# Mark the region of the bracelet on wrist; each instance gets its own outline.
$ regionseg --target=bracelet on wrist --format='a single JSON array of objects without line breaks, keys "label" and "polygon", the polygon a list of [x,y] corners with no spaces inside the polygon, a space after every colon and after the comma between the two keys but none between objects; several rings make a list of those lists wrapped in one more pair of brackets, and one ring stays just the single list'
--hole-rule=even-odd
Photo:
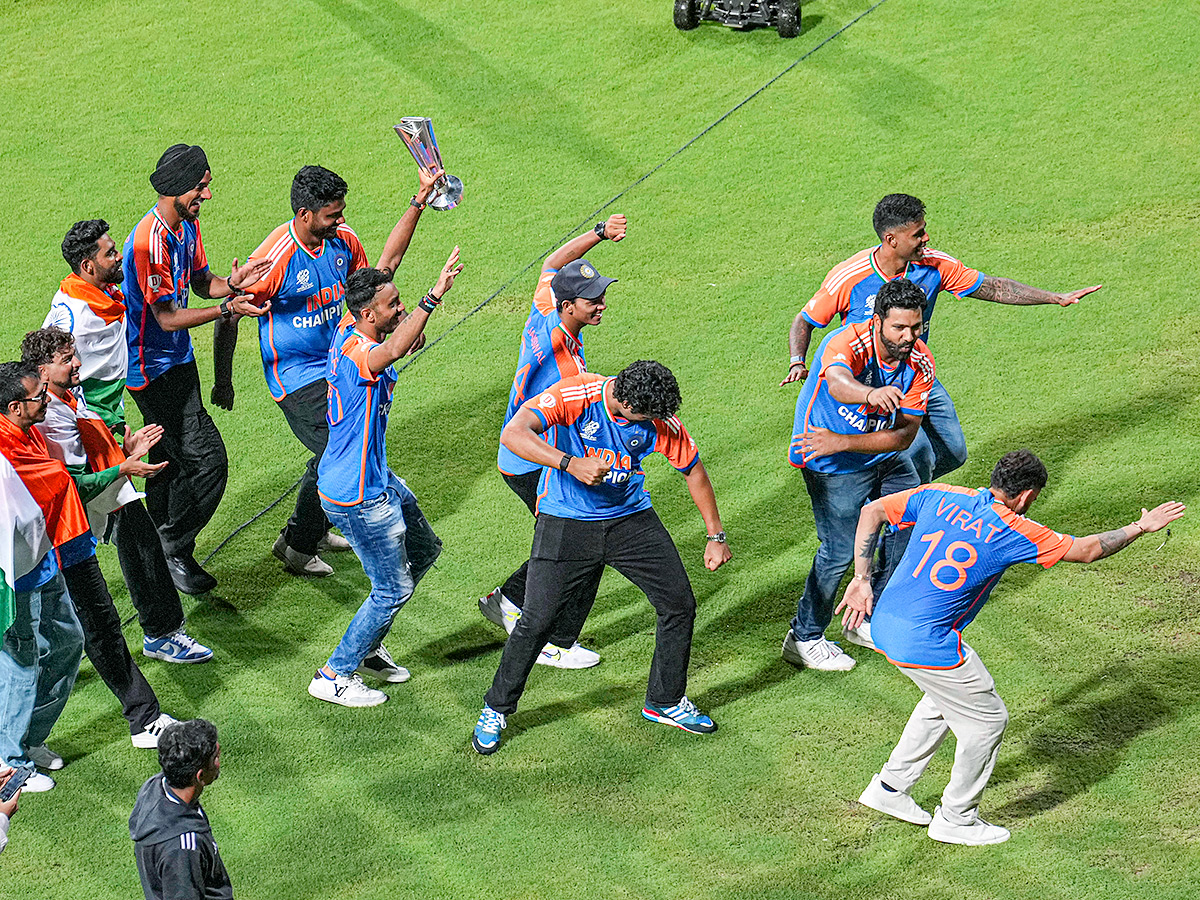
[{"label": "bracelet on wrist", "polygon": [[416,195],[414,194],[410,201],[410,206],[417,209],[419,211],[423,210],[427,204],[423,202],[418,201]]},{"label": "bracelet on wrist", "polygon": [[790,366],[803,365],[804,361],[804,357],[800,355],[795,355],[790,358]]},{"label": "bracelet on wrist", "polygon": [[430,290],[418,303],[419,308],[430,314],[437,309],[441,302],[441,298],[436,298]]},{"label": "bracelet on wrist", "polygon": [[853,577],[852,581],[853,580],[870,581],[870,575],[861,575],[856,573]]},{"label": "bracelet on wrist", "polygon": [[1134,527],[1138,529],[1138,537],[1142,534],[1146,533],[1146,529],[1137,521],[1129,523]]}]

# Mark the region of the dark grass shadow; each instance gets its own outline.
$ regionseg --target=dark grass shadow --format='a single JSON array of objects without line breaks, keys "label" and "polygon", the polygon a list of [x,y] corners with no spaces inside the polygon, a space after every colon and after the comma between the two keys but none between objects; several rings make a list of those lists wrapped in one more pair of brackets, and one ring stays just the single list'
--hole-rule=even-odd
[{"label": "dark grass shadow", "polygon": [[1165,656],[1160,653],[1147,659],[1129,658],[1116,661],[1071,686],[1042,705],[1033,716],[1035,723],[1023,740],[1020,754],[1003,760],[994,777],[995,783],[1022,782],[1043,778],[1043,784],[1016,797],[995,812],[1002,818],[1028,819],[1055,808],[1109,777],[1121,764],[1131,743],[1138,737],[1173,720],[1181,709],[1193,708],[1200,699],[1200,684],[1194,677],[1199,661],[1195,655]]}]

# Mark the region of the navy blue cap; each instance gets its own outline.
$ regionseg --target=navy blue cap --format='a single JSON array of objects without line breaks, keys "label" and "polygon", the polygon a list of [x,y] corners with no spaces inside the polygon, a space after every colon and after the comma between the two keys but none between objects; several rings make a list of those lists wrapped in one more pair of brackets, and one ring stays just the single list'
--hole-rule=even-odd
[{"label": "navy blue cap", "polygon": [[556,299],[562,301],[582,298],[594,300],[604,294],[608,286],[618,280],[601,276],[586,259],[579,259],[566,264],[555,274],[551,282],[551,288]]}]

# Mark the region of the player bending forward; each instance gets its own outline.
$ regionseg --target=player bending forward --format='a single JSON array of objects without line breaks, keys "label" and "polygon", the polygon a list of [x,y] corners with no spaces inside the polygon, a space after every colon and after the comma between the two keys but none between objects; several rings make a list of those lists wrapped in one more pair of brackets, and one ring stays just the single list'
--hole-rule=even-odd
[{"label": "player bending forward", "polygon": [[[1011,833],[978,817],[979,801],[993,769],[1009,714],[985,665],[962,639],[961,630],[973,619],[1006,569],[1015,563],[1036,562],[1047,568],[1062,560],[1089,563],[1113,555],[1143,534],[1158,531],[1185,513],[1183,503],[1166,502],[1119,529],[1078,538],[1060,534],[1023,516],[1047,482],[1047,471],[1039,459],[1027,449],[1003,455],[993,470],[989,489],[974,490],[934,483],[887,496],[864,506],[856,532],[855,576],[838,607],[847,626],[855,627],[870,614],[874,644],[924,692],[887,763],[862,794],[860,803],[905,821],[928,826],[928,837],[946,843],[974,845],[1002,843]],[[958,743],[950,780],[932,817],[908,794],[950,730]],[[872,612],[871,565],[878,531],[886,522],[897,528],[913,528],[908,547]]]}]

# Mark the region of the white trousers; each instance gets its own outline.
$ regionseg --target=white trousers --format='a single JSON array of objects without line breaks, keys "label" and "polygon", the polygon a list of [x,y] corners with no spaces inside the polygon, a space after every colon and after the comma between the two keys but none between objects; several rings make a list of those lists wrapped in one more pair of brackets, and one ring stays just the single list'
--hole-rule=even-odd
[{"label": "white trousers", "polygon": [[949,732],[955,735],[957,746],[950,779],[942,796],[942,815],[952,824],[970,824],[977,818],[980,799],[993,770],[1008,719],[1007,708],[997,692],[991,675],[972,649],[963,643],[965,662],[953,669],[943,670],[897,667],[925,693],[907,723],[899,741],[881,772],[881,780],[896,790],[909,792]]}]

